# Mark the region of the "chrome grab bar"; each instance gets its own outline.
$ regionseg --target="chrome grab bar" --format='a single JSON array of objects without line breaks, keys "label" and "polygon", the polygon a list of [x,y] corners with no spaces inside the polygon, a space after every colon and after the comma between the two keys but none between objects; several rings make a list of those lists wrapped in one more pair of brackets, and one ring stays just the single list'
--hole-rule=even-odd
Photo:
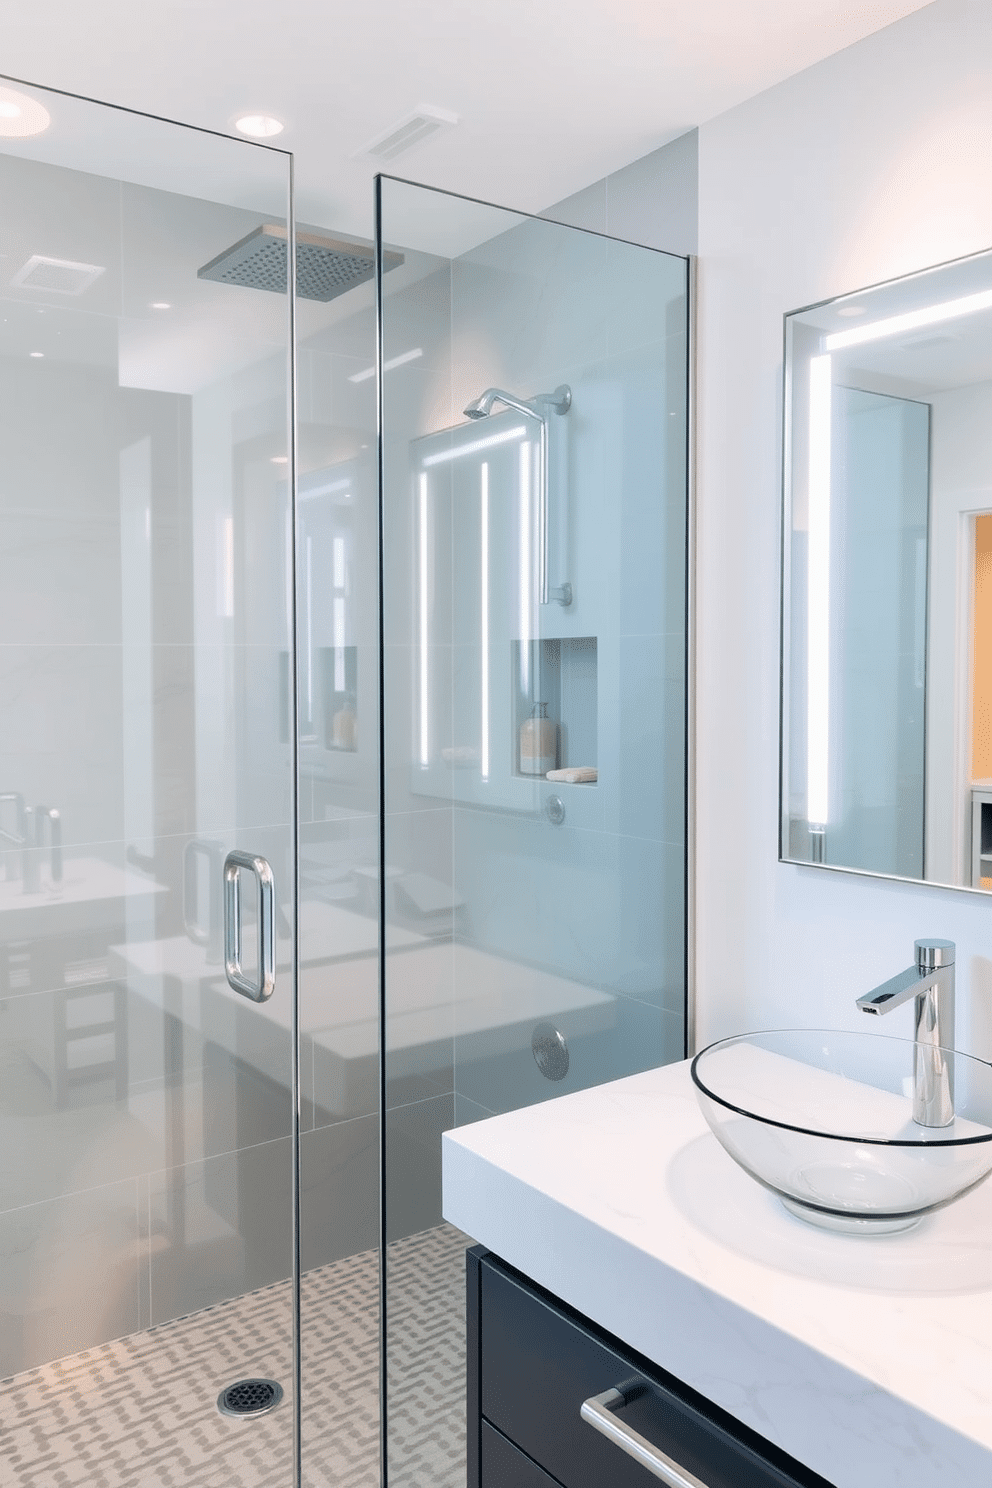
[{"label": "chrome grab bar", "polygon": [[622,1389],[613,1388],[583,1401],[580,1410],[581,1418],[626,1453],[669,1488],[709,1488],[698,1477],[680,1465],[638,1433],[618,1420],[614,1411],[628,1403],[628,1396]]},{"label": "chrome grab bar", "polygon": [[[274,991],[276,978],[274,918],[275,906],[273,874],[264,857],[235,850],[228,854],[224,863],[224,957],[227,980],[232,989],[256,1002],[267,1001]],[[242,870],[253,872],[258,884],[258,932],[257,953],[258,981],[253,981],[245,975],[241,964],[242,940],[240,877]]]}]

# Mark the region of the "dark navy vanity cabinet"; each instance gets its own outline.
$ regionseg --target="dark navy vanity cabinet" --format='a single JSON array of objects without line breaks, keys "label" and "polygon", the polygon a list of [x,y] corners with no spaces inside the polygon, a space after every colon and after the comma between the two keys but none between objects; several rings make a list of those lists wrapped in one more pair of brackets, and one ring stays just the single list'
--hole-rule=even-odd
[{"label": "dark navy vanity cabinet", "polygon": [[[468,1395],[468,1488],[649,1488],[660,1483],[708,1488],[831,1488],[824,1480],[662,1370],[645,1360],[479,1246],[467,1253]],[[639,1437],[649,1452],[667,1457],[676,1471],[667,1478],[647,1467],[581,1417],[583,1403],[605,1396],[608,1415],[626,1438]]]}]

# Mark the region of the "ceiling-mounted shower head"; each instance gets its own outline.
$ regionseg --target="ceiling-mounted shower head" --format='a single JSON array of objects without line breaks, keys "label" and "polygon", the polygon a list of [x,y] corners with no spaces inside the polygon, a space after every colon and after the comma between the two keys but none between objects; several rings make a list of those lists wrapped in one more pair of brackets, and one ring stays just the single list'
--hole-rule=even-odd
[{"label": "ceiling-mounted shower head", "polygon": [[532,417],[543,418],[549,409],[560,415],[567,412],[571,404],[571,389],[563,383],[550,394],[540,394],[528,401],[523,401],[497,388],[490,388],[464,408],[463,412],[466,417],[479,420],[492,414],[494,404],[498,402]]},{"label": "ceiling-mounted shower head", "polygon": [[[339,240],[309,232],[296,231],[297,296],[301,298],[326,302],[371,279],[374,272],[374,253],[372,247],[349,241]],[[198,270],[197,278],[285,294],[287,289],[287,230],[279,225],[263,224]],[[386,272],[404,263],[403,255],[383,250],[383,268]]]}]

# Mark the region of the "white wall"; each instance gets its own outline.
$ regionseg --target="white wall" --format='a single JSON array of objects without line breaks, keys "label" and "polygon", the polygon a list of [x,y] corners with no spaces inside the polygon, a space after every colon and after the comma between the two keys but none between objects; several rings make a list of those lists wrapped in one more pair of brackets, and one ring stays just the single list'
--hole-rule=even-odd
[{"label": "white wall", "polygon": [[606,234],[650,247],[682,255],[697,253],[698,205],[698,130],[692,130],[545,210],[543,217]]},{"label": "white wall", "polygon": [[[698,661],[697,970],[699,1043],[746,1028],[788,1025],[858,1026],[854,997],[911,961],[914,937],[936,933],[959,942],[959,1044],[992,1056],[992,915],[986,897],[777,863],[779,585],[782,314],[790,309],[987,246],[992,242],[992,7],[984,0],[940,1],[712,121],[699,131],[700,379],[698,442]],[[891,1031],[909,1033],[908,1008],[891,1017]]]}]

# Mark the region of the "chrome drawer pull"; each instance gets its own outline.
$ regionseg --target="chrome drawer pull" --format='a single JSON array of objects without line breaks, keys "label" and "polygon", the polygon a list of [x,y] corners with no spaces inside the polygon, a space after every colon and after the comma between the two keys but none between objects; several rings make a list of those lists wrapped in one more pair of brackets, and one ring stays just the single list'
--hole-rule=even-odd
[{"label": "chrome drawer pull", "polygon": [[[275,986],[274,881],[270,866],[262,856],[233,850],[228,854],[224,864],[224,923],[225,969],[228,982],[232,989],[256,1002],[263,1002],[271,996]],[[254,982],[245,976],[241,963],[242,940],[240,874],[243,869],[253,873],[258,883],[258,944],[257,949],[258,981]]]},{"label": "chrome drawer pull", "polygon": [[630,1456],[649,1472],[670,1488],[707,1488],[706,1484],[686,1469],[680,1466],[641,1435],[619,1421],[613,1412],[627,1403],[624,1394],[615,1387],[583,1401],[580,1411],[581,1418]]}]

